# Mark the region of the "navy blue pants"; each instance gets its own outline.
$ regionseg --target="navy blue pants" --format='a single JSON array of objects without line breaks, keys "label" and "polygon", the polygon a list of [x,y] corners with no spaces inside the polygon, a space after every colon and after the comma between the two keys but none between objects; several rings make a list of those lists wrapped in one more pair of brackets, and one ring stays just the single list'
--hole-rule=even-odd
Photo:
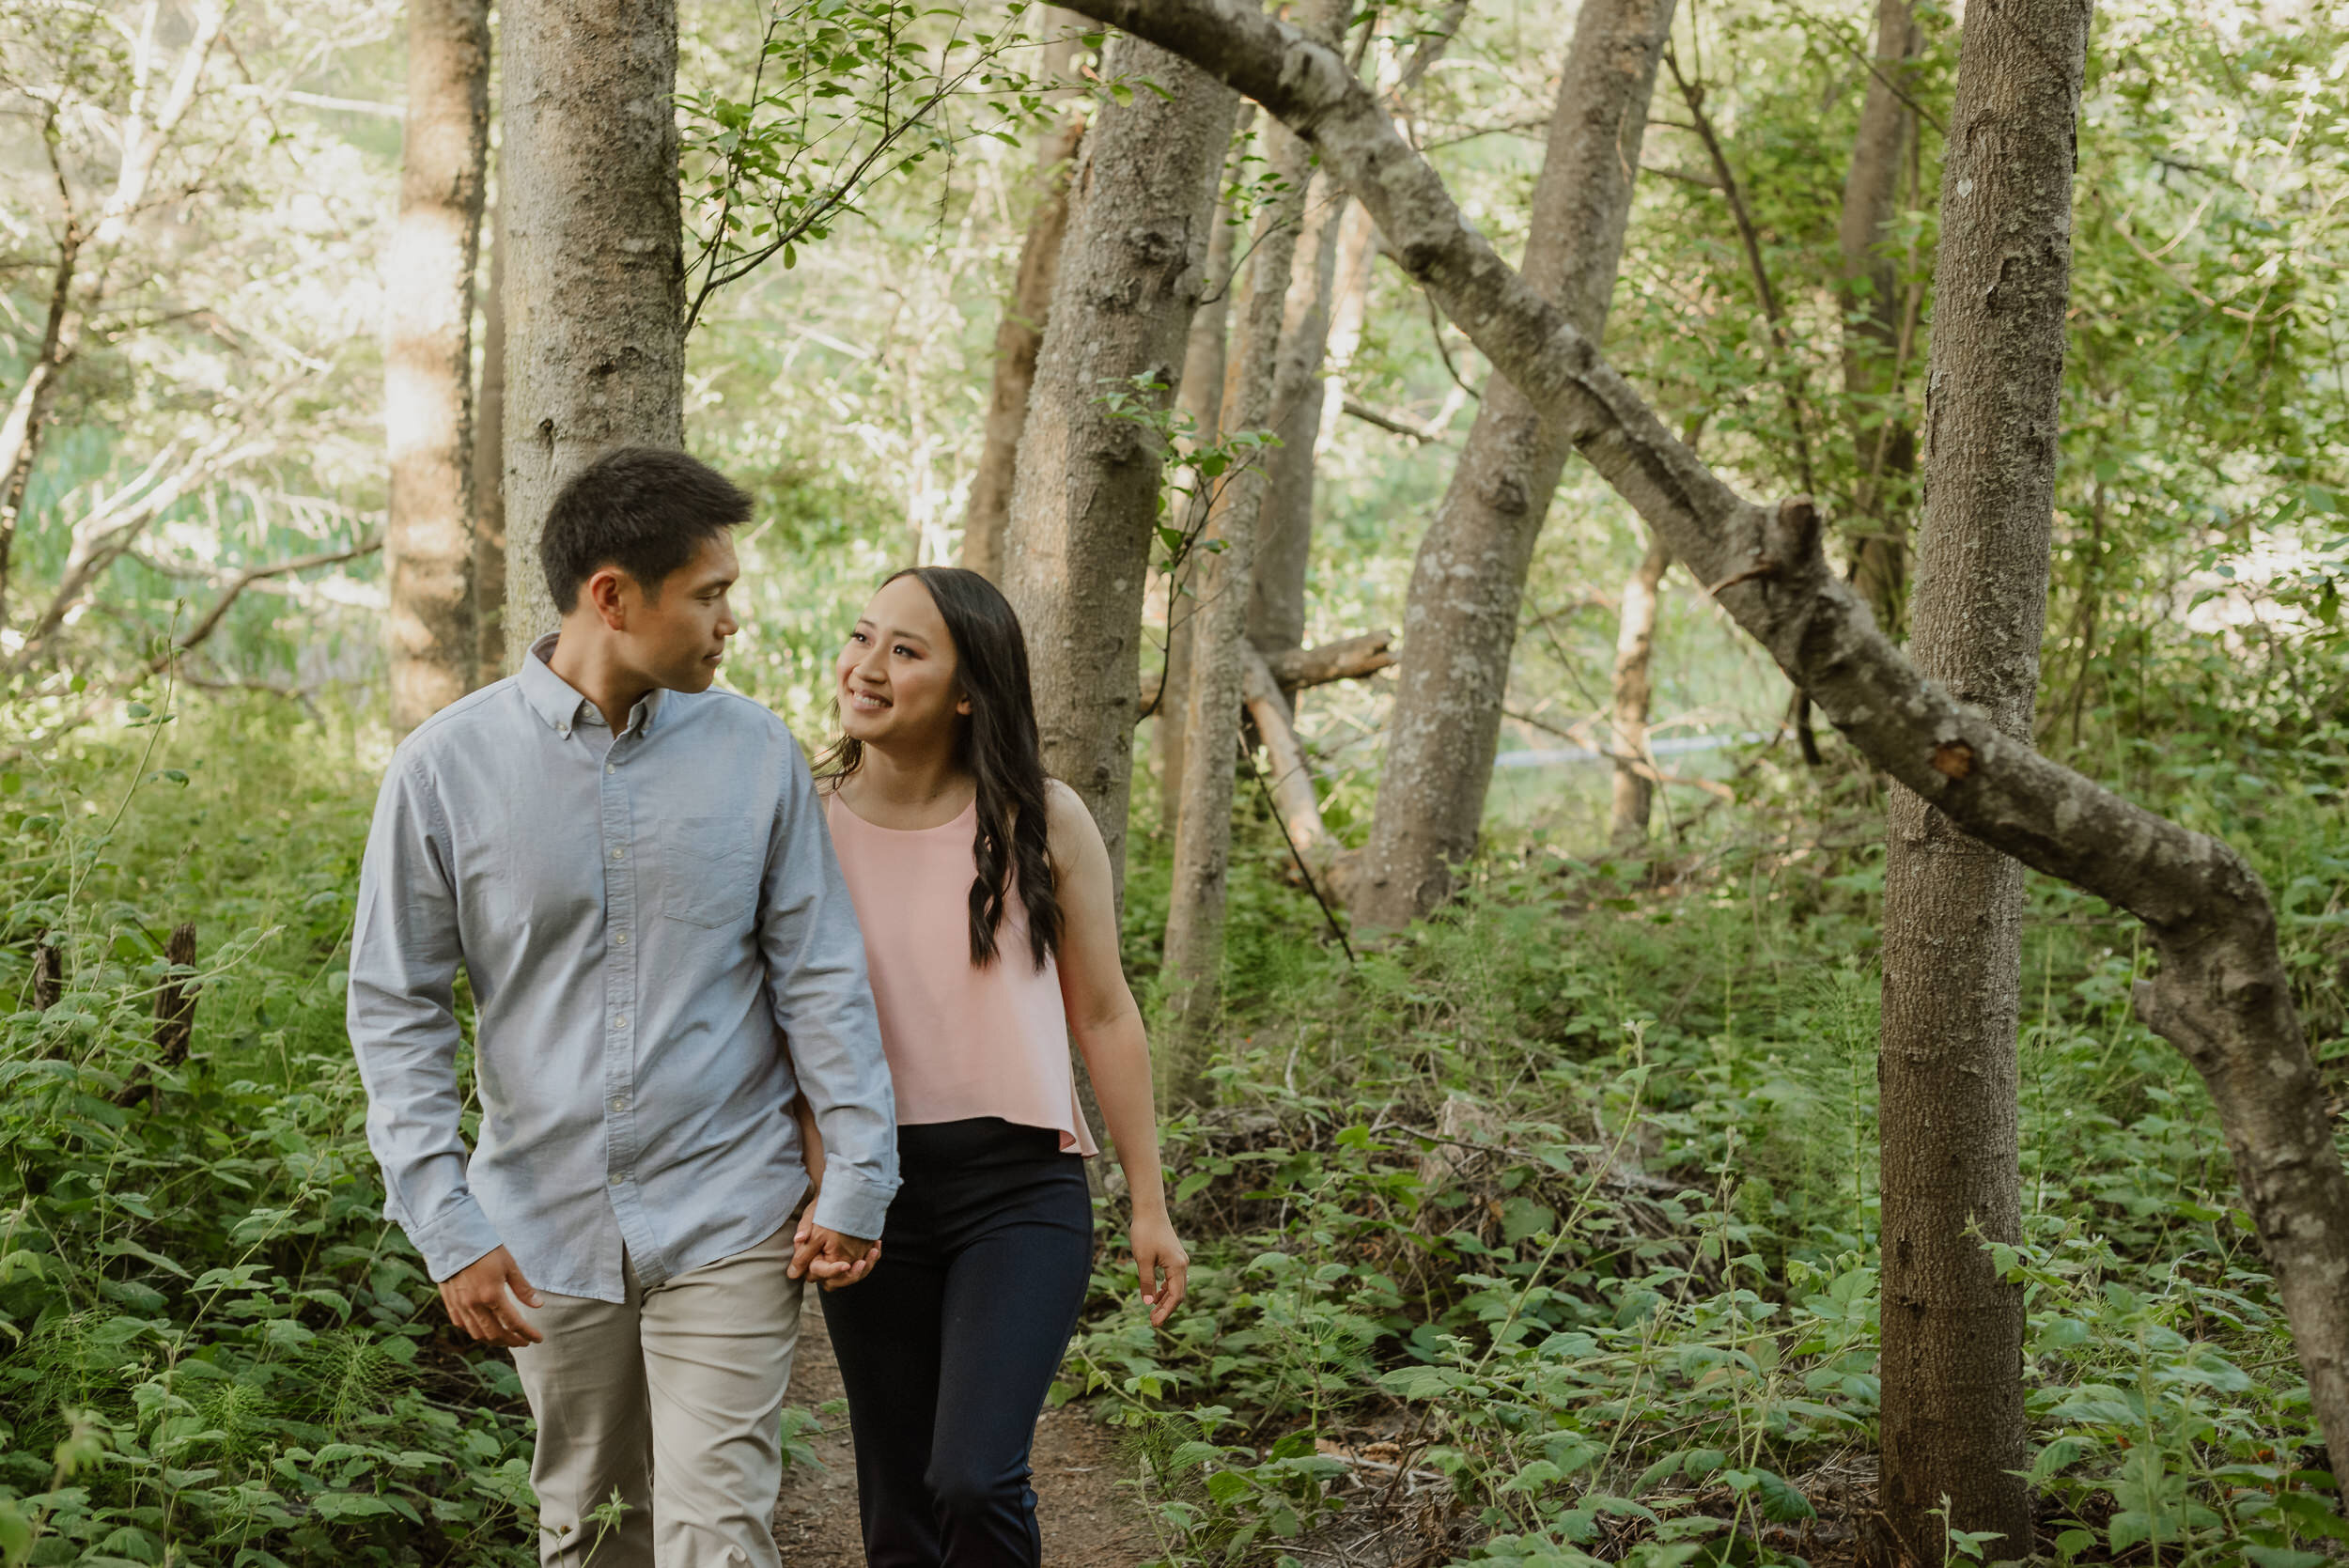
[{"label": "navy blue pants", "polygon": [[1092,1250],[1091,1206],[1081,1156],[1060,1151],[1058,1131],[985,1119],[899,1126],[901,1186],[888,1212],[881,1261],[862,1283],[820,1297],[850,1410],[866,1560],[872,1568],[1038,1568],[1042,1552],[1029,1464],[1034,1428],[1087,1292]]}]

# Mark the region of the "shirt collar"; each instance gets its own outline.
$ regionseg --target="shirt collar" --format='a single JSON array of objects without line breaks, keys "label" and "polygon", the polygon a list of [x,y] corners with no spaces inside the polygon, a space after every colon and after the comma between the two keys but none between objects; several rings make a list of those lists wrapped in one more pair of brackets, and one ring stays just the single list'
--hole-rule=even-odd
[{"label": "shirt collar", "polygon": [[[516,678],[528,705],[545,723],[567,737],[583,705],[593,706],[586,697],[551,669],[551,659],[560,632],[550,632],[533,644]],[[648,737],[658,717],[665,691],[658,687],[642,698],[630,716],[630,724],[640,737]]]}]

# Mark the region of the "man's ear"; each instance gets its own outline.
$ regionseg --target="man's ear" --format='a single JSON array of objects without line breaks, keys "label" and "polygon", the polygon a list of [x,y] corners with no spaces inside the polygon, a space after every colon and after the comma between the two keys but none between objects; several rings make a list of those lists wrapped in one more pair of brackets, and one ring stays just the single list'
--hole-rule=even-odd
[{"label": "man's ear", "polygon": [[582,596],[610,630],[620,631],[626,630],[630,599],[634,597],[627,591],[633,584],[626,573],[616,567],[606,566],[594,572],[581,587]]}]

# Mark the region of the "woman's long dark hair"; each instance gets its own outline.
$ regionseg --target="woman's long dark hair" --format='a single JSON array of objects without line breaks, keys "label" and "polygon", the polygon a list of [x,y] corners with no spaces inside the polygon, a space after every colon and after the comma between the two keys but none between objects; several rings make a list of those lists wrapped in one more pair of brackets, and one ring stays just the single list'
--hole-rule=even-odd
[{"label": "woman's long dark hair", "polygon": [[[957,684],[972,706],[959,737],[957,759],[976,779],[975,877],[969,893],[969,943],[972,967],[984,968],[998,955],[997,936],[1015,887],[1025,912],[1032,959],[1038,970],[1057,952],[1062,924],[1048,846],[1048,801],[1024,634],[1011,604],[985,576],[965,568],[935,567],[904,568],[883,582],[910,576],[921,581],[940,613],[957,654]],[[844,735],[818,761],[817,771],[836,783],[857,770],[863,761],[863,744]]]}]

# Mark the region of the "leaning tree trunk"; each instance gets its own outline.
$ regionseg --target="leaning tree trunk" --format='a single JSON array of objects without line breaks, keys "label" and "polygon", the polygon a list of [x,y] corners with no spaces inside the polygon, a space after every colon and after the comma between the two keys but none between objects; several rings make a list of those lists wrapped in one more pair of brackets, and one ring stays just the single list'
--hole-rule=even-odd
[{"label": "leaning tree trunk", "polygon": [[399,213],[385,264],[387,322],[385,411],[390,478],[384,552],[388,582],[391,703],[394,731],[402,736],[470,689],[475,655],[473,598],[472,322],[487,152],[490,39],[488,0],[410,0],[408,80]]},{"label": "leaning tree trunk", "polygon": [[[1470,433],[1436,516],[1417,552],[1407,601],[1400,674],[1369,841],[1346,878],[1346,900],[1357,922],[1373,928],[1399,928],[1425,912],[1451,891],[1453,866],[1473,851],[1496,748],[1521,600],[1534,544],[1568,453],[1564,435],[1516,387],[1499,373],[1488,378]],[[1595,341],[1602,331],[1621,254],[1656,71],[1671,25],[1674,0],[1591,0],[1579,12],[1532,213],[1523,274]]]},{"label": "leaning tree trunk", "polygon": [[1916,124],[1914,113],[1903,97],[1919,38],[1908,0],[1879,0],[1876,48],[1844,187],[1840,231],[1844,390],[1850,405],[1858,480],[1855,509],[1860,528],[1855,582],[1888,631],[1897,632],[1906,582],[1905,509],[1908,478],[1914,467],[1914,436],[1896,405],[1906,350],[1900,269],[1884,248],[1897,226],[1899,187]]},{"label": "leaning tree trunk", "polygon": [[[1408,147],[1337,53],[1238,0],[1080,0],[1078,9],[1197,60],[1290,124],[1308,127],[1325,166],[1373,211],[1395,258],[1500,370],[1568,431],[1568,439],[1862,754],[1975,836],[2139,918],[2158,963],[2133,994],[2139,1017],[2186,1058],[2212,1094],[2247,1208],[2292,1330],[2314,1417],[2331,1455],[2349,1453],[2349,1183],[2280,955],[2273,906],[2255,870],[2228,845],[2163,818],[2050,759],[1920,674],[1824,556],[1816,510],[1806,497],[1766,505],[1743,498],[1677,439],[1564,313],[1502,262],[1464,216],[1435,171]],[[2061,61],[2055,41],[2013,34],[2005,42]]]},{"label": "leaning tree trunk", "polygon": [[[1883,1017],[1879,1064],[1883,1281],[1881,1511],[1892,1539],[1879,1555],[1928,1563],[1942,1557],[1942,1529],[1999,1532],[1999,1556],[2027,1556],[2032,1544],[2021,1363],[2026,1318],[2022,1287],[2004,1279],[1983,1244],[2021,1240],[2017,1051],[2024,867],[1897,785],[1890,801],[1882,938]],[[1928,375],[1926,489],[1909,645],[1920,669],[2019,741],[2030,737],[2046,598],[2065,335],[2077,122],[2091,11],[2084,0],[2021,0],[1981,18],[1964,34],[1941,197],[1935,318]]]},{"label": "leaning tree trunk", "polygon": [[510,248],[503,287],[507,337],[504,453],[508,567],[505,659],[511,669],[558,619],[536,557],[547,510],[561,484],[599,452],[621,443],[682,447],[684,263],[674,101],[677,41],[675,0],[516,0],[504,19],[502,238]]},{"label": "leaning tree trunk", "polygon": [[1651,536],[1644,557],[1626,581],[1622,592],[1616,656],[1612,673],[1612,746],[1614,752],[1610,840],[1619,847],[1638,847],[1647,840],[1654,789],[1659,786],[1648,752],[1647,729],[1652,693],[1651,668],[1661,580],[1672,559],[1661,539]]},{"label": "leaning tree trunk", "polygon": [[[1238,281],[1235,262],[1237,230],[1227,202],[1218,201],[1206,265],[1205,294],[1190,318],[1177,406],[1190,427],[1193,450],[1213,445],[1219,440],[1231,297]],[[1187,569],[1169,574],[1164,667],[1153,707],[1158,722],[1155,742],[1159,777],[1159,832],[1170,841],[1175,833],[1180,815],[1181,778],[1190,664],[1191,613],[1197,603]],[[1180,524],[1187,536],[1205,523],[1206,483],[1192,470]],[[1245,128],[1253,105],[1241,105],[1233,154],[1246,145],[1237,134]]]},{"label": "leaning tree trunk", "polygon": [[1315,482],[1315,459],[1324,406],[1321,367],[1330,336],[1342,219],[1350,203],[1327,178],[1315,176],[1308,188],[1288,280],[1268,426],[1282,443],[1265,454],[1266,491],[1263,499],[1256,565],[1247,617],[1247,637],[1259,651],[1269,653],[1303,646]]},{"label": "leaning tree trunk", "polygon": [[1219,171],[1236,107],[1231,94],[1183,59],[1124,37],[1112,42],[1103,71],[1110,80],[1147,79],[1161,87],[1104,107],[1085,139],[1072,180],[1069,224],[1017,465],[1003,584],[1026,629],[1046,768],[1079,792],[1100,828],[1122,900],[1133,730],[1139,705],[1141,614],[1164,457],[1163,442],[1143,421],[1112,412],[1104,398],[1115,393],[1154,411],[1169,408],[1175,393],[1191,310],[1198,298]]},{"label": "leaning tree trunk", "polygon": [[506,593],[506,551],[503,455],[506,334],[503,304],[506,246],[502,221],[492,213],[490,272],[483,314],[482,360],[473,430],[474,520],[473,584],[475,642],[475,687],[499,679],[506,670],[504,627]]},{"label": "leaning tree trunk", "polygon": [[[1187,733],[1163,960],[1167,1063],[1178,1094],[1193,1093],[1220,1001],[1237,725],[1247,675],[1249,602],[1256,567],[1260,521],[1269,481],[1263,461],[1250,460],[1227,470],[1215,494],[1193,575],[1196,585],[1185,723]],[[1237,331],[1221,422],[1226,433],[1268,429],[1273,417],[1292,269],[1310,170],[1310,147],[1284,125],[1268,127],[1267,171],[1277,194],[1260,208],[1251,241],[1252,281]],[[1345,13],[1330,17],[1325,0],[1307,0],[1317,20],[1333,36]]]},{"label": "leaning tree trunk", "polygon": [[965,516],[961,565],[994,581],[1002,577],[1004,532],[1009,515],[1016,459],[1050,308],[1067,222],[1069,173],[1085,123],[1081,114],[1071,114],[1044,142],[1038,154],[1035,195],[1008,301],[997,332],[989,398],[979,461],[972,484]]}]

